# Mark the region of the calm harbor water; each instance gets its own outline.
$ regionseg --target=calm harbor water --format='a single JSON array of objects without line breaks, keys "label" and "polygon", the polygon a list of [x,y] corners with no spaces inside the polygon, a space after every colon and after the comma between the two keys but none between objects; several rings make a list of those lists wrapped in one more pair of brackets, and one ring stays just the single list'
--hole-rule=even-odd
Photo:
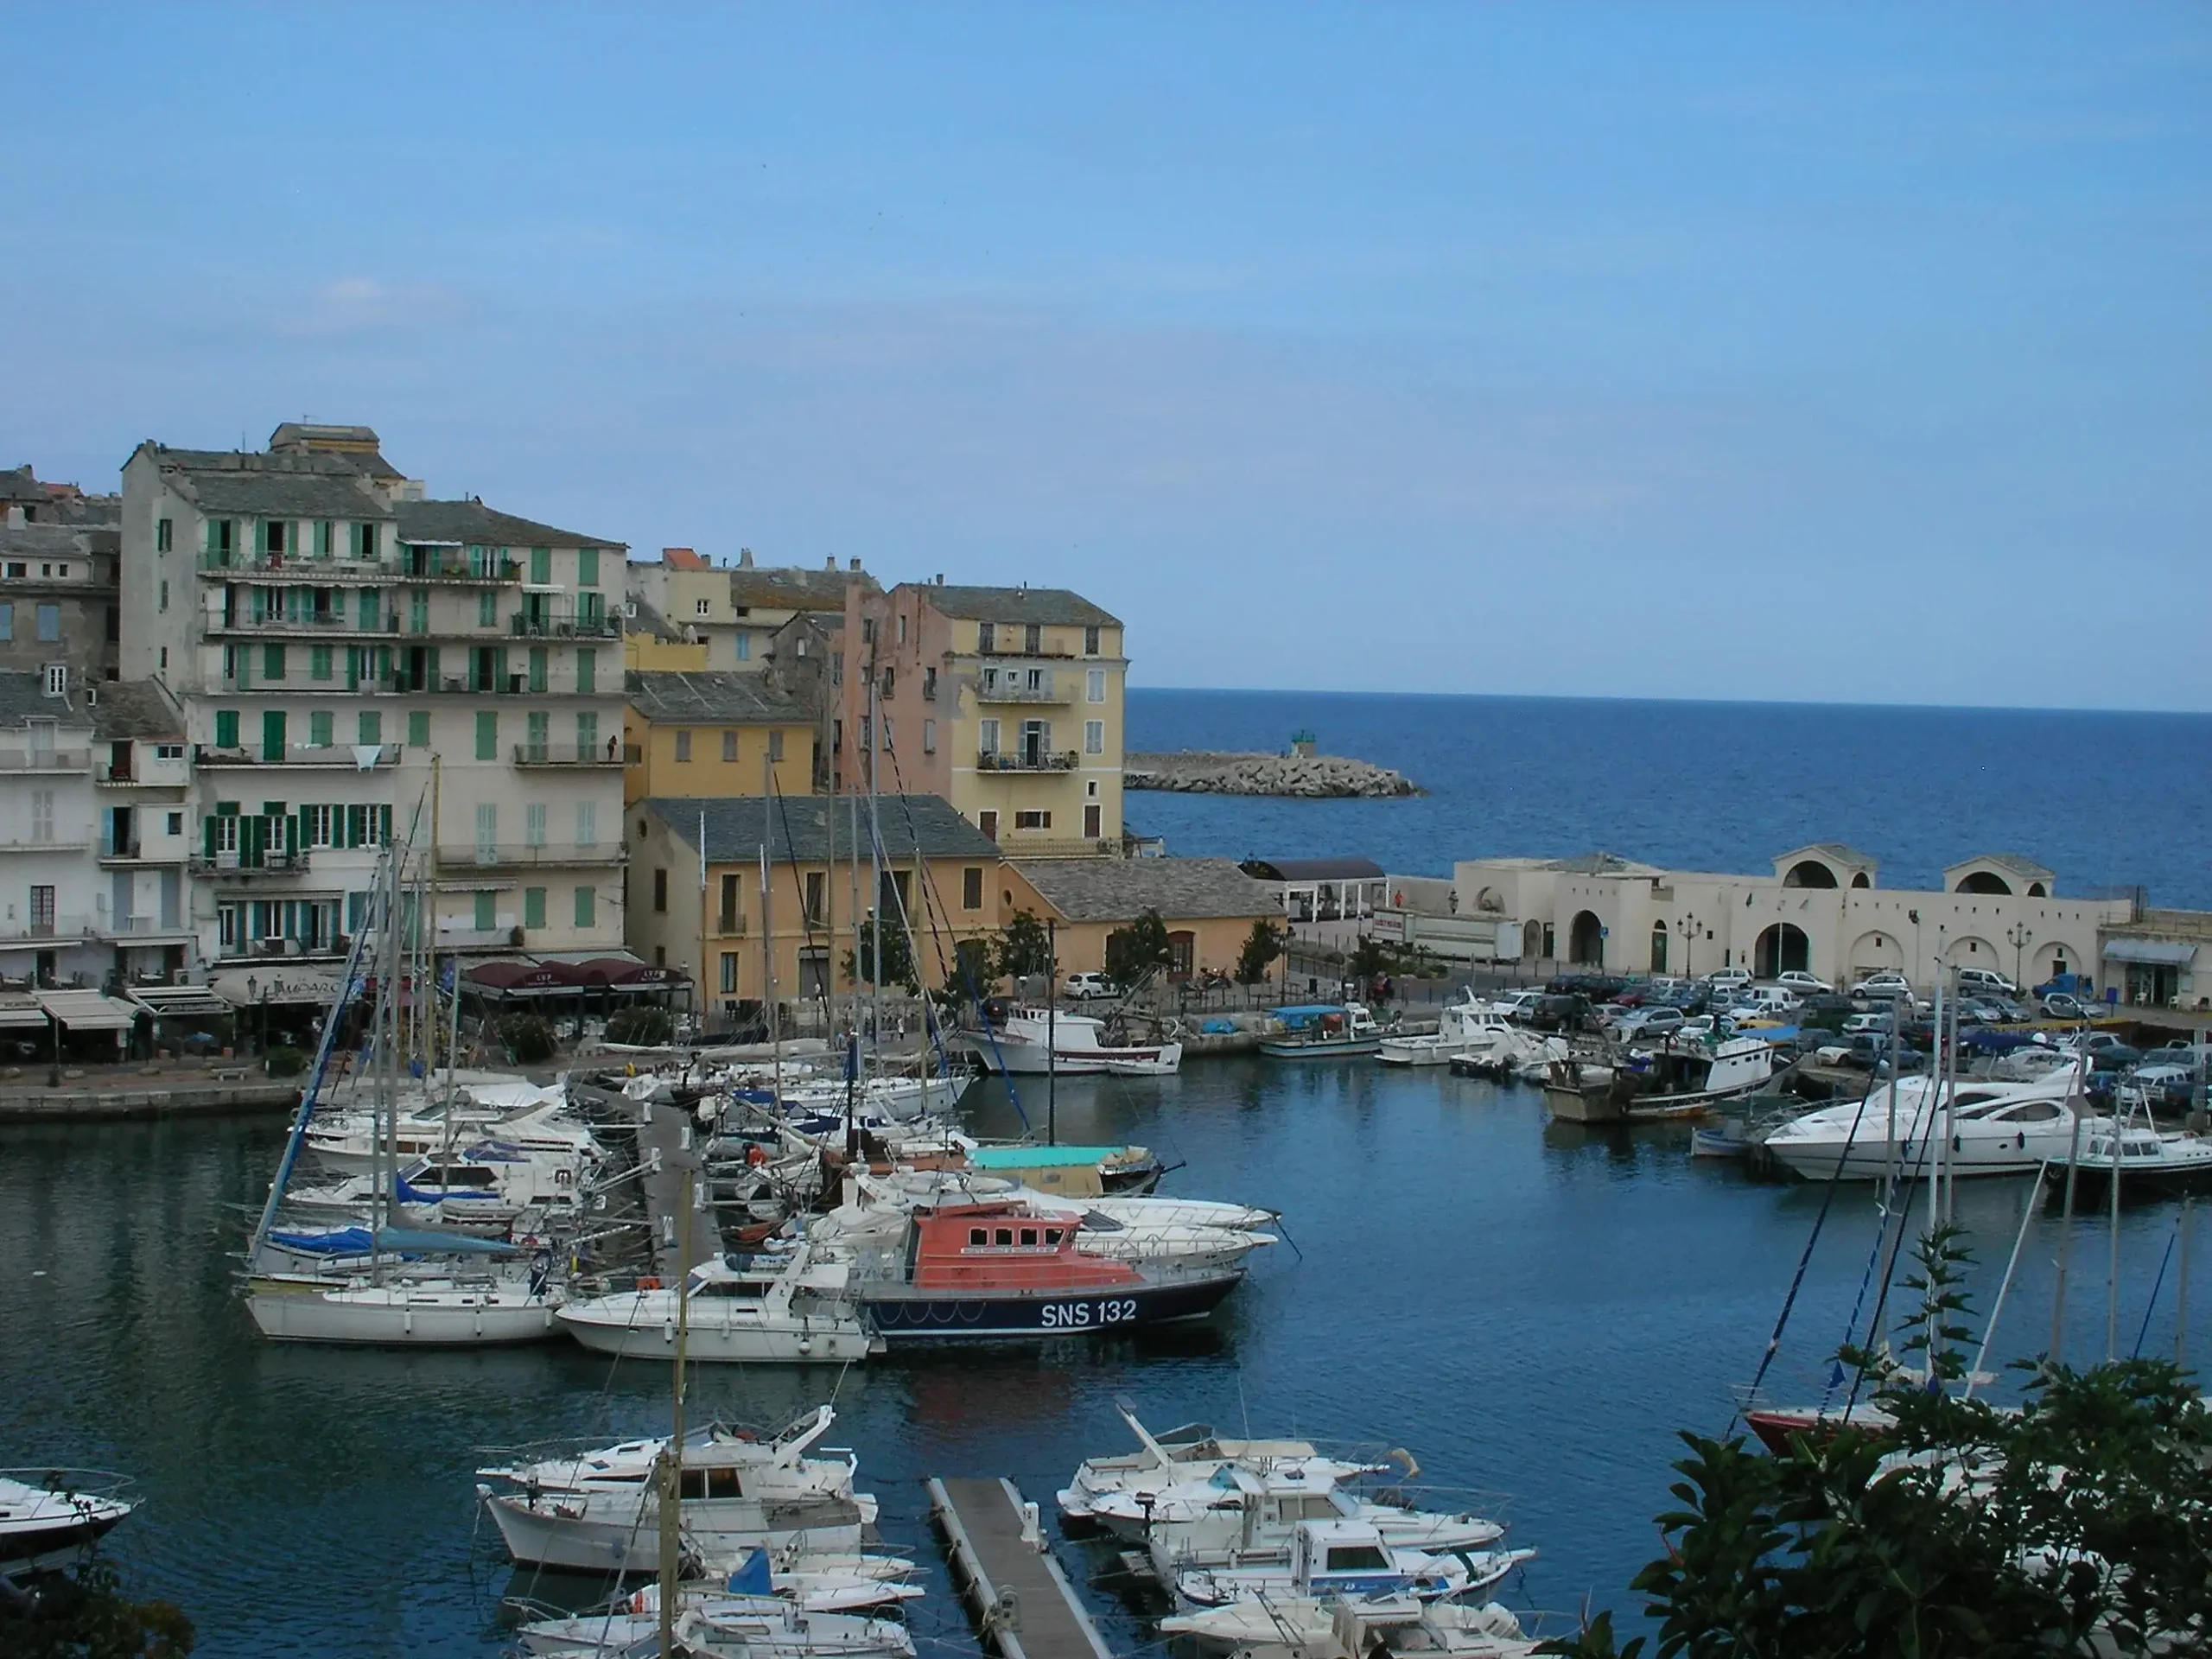
[{"label": "calm harbor water", "polygon": [[[1237,1059],[1196,1064],[1179,1079],[1064,1084],[1057,1117],[1063,1139],[1142,1141],[1184,1161],[1169,1190],[1280,1205],[1296,1246],[1273,1249],[1212,1324],[1166,1335],[900,1360],[850,1372],[706,1369],[693,1409],[777,1423],[836,1389],[838,1430],[885,1504],[887,1541],[937,1567],[918,1482],[928,1473],[1006,1473],[1045,1502],[1083,1455],[1123,1446],[1111,1401],[1127,1394],[1156,1425],[1187,1420],[1408,1446],[1441,1502],[1493,1503],[1543,1555],[1510,1598],[1525,1607],[1633,1606],[1625,1581],[1652,1552],[1678,1426],[1718,1432],[1756,1363],[1821,1204],[1817,1189],[1747,1184],[1735,1170],[1688,1160],[1683,1130],[1603,1134],[1548,1124],[1536,1092],[1352,1060],[1300,1066]],[[279,1148],[276,1124],[244,1121],[0,1130],[0,1463],[104,1465],[134,1473],[149,1501],[114,1545],[134,1584],[188,1608],[209,1656],[431,1656],[496,1652],[495,1599],[510,1580],[474,1515],[469,1472],[488,1452],[556,1435],[644,1433],[665,1421],[666,1376],[560,1344],[474,1356],[275,1347],[257,1340],[235,1292],[233,1253]],[[1816,1395],[1866,1269],[1873,1217],[1866,1194],[1846,1192],[1815,1253],[1770,1392],[1788,1399]],[[2174,1225],[2171,1207],[2131,1211],[2121,1223],[2120,1347],[2133,1346]],[[2050,1320],[2052,1226],[2039,1220],[1999,1338],[2006,1355],[2039,1348]],[[2026,1184],[1964,1185],[1960,1206],[1983,1258],[1983,1302],[2011,1245]],[[2101,1221],[2076,1235],[2072,1342],[2076,1354],[2104,1351],[2106,1254]],[[935,1598],[916,1617],[925,1654],[975,1650],[949,1599]],[[1020,1123],[999,1084],[972,1099],[977,1128],[1011,1132]],[[1136,1624],[1096,1592],[1120,1651],[1141,1640]],[[2171,1344],[2171,1271],[2146,1343]]]},{"label": "calm harbor water", "polygon": [[1560,856],[1599,849],[1672,867],[1738,872],[1763,869],[1776,855],[1815,840],[1845,841],[1879,858],[1885,887],[1935,886],[1943,867],[1980,851],[2022,851],[2057,872],[2063,893],[2144,885],[2154,903],[2212,908],[2212,717],[2198,715],[1537,698],[1138,690],[1128,697],[1129,748],[1284,749],[1295,729],[1313,729],[1324,750],[1398,768],[1430,792],[1414,800],[1303,802],[1141,793],[1128,798],[1128,820],[1182,855],[1370,855],[1395,874],[1448,874],[1454,858],[1514,855]]}]

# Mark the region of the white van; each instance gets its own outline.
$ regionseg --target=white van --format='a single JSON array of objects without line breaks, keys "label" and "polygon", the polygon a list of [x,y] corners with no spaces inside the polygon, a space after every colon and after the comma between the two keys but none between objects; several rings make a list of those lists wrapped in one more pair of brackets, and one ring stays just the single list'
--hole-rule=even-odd
[{"label": "white van", "polygon": [[1787,1014],[1802,1007],[1802,998],[1788,988],[1776,985],[1754,987],[1749,994],[1752,1003],[1760,1012],[1769,1014]]},{"label": "white van", "polygon": [[2010,980],[1995,970],[1975,967],[1966,967],[1958,969],[1957,981],[1961,992],[1969,995],[1994,995],[2010,997],[2018,995],[2018,987]]}]

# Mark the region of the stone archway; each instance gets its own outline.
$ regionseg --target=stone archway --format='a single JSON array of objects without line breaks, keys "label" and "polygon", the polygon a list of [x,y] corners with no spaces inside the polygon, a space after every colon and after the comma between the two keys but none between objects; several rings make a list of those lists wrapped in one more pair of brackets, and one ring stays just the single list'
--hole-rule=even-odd
[{"label": "stone archway", "polygon": [[1569,939],[1569,961],[1579,965],[1603,967],[1605,936],[1603,925],[1595,913],[1585,909],[1576,914],[1570,926]]},{"label": "stone archway", "polygon": [[2003,877],[1989,870],[1974,870],[1961,877],[1953,889],[1959,893],[2010,896],[2013,890]]},{"label": "stone archway", "polygon": [[1806,971],[1809,969],[1809,941],[1803,930],[1791,923],[1777,923],[1764,930],[1756,938],[1754,954],[1754,976],[1761,979],[1771,979],[1786,971]]},{"label": "stone archway", "polygon": [[1825,862],[1815,859],[1805,859],[1792,866],[1784,876],[1783,885],[1789,888],[1836,888],[1839,884],[1834,870]]},{"label": "stone archway", "polygon": [[1667,923],[1662,919],[1656,919],[1653,924],[1650,944],[1650,956],[1649,970],[1653,975],[1662,975],[1669,972],[1669,936]]},{"label": "stone archway", "polygon": [[1845,963],[1846,971],[1853,977],[1861,977],[1876,971],[1902,971],[1904,965],[1904,947],[1894,933],[1883,931],[1874,931],[1862,934],[1852,944]]},{"label": "stone archway", "polygon": [[1542,928],[1541,924],[1534,919],[1522,925],[1522,956],[1523,959],[1534,961],[1541,958],[1542,952]]}]

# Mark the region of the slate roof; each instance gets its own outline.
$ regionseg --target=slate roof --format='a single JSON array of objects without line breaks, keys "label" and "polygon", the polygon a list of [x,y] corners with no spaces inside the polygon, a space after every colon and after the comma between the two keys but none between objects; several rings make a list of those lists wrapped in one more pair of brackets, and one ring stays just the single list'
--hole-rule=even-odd
[{"label": "slate roof", "polygon": [[1592,876],[1618,875],[1653,876],[1665,873],[1657,867],[1627,859],[1599,849],[1586,855],[1544,861],[1536,868],[1557,873]]},{"label": "slate roof", "polygon": [[1067,589],[924,584],[923,588],[928,603],[946,617],[1004,623],[1073,626],[1119,626],[1119,619],[1083,597]]},{"label": "slate roof", "polygon": [[26,464],[19,467],[0,470],[0,504],[20,503],[36,505],[44,504],[48,499],[44,487],[35,478],[33,466]]},{"label": "slate roof", "polygon": [[513,547],[531,545],[622,549],[627,545],[615,539],[582,534],[538,523],[486,507],[476,499],[460,500],[429,500],[397,504],[397,535],[402,541]]},{"label": "slate roof", "polygon": [[[810,796],[778,799],[761,798],[651,798],[638,809],[658,817],[686,848],[697,848],[701,812],[705,814],[708,862],[731,863],[757,861],[763,840],[768,842],[771,862],[825,862],[831,844],[830,812],[838,812],[834,839],[841,858],[851,853],[847,803],[829,797]],[[885,795],[874,803],[885,856],[895,859],[920,857],[998,861],[1001,849],[937,796]]]},{"label": "slate roof", "polygon": [[625,632],[630,633],[649,633],[658,639],[668,641],[679,641],[682,636],[650,601],[637,593],[632,592],[625,594],[622,603],[626,608]]},{"label": "slate roof", "polygon": [[842,613],[847,584],[857,582],[868,594],[880,594],[880,583],[868,572],[799,567],[737,567],[730,569],[732,605],[753,608]]},{"label": "slate roof", "polygon": [[16,557],[48,558],[60,557],[88,557],[96,553],[116,553],[119,551],[119,529],[111,525],[48,523],[41,519],[15,527],[0,521],[0,552]]},{"label": "slate roof", "polygon": [[79,728],[88,723],[82,701],[82,686],[76,675],[72,673],[67,697],[48,697],[42,671],[0,671],[0,728],[21,728],[29,718],[52,718]]},{"label": "slate roof", "polygon": [[625,692],[632,706],[650,722],[672,724],[804,723],[810,718],[801,703],[766,685],[760,674],[723,671],[701,672],[631,671],[625,674]]},{"label": "slate roof", "polygon": [[181,715],[153,680],[104,682],[98,688],[98,701],[90,711],[96,735],[102,740],[122,739],[181,741],[185,733]]},{"label": "slate roof", "polygon": [[1280,917],[1282,909],[1271,891],[1227,858],[1090,857],[1011,861],[1013,867],[1063,918],[1071,922],[1122,922],[1150,908],[1168,922],[1211,918]]},{"label": "slate roof", "polygon": [[383,521],[391,518],[391,511],[371,490],[360,474],[296,474],[249,472],[192,474],[189,494],[203,512],[218,515]]},{"label": "slate roof", "polygon": [[1373,861],[1359,857],[1330,857],[1285,860],[1255,858],[1246,859],[1240,867],[1247,874],[1257,879],[1289,881],[1357,880],[1382,880],[1387,873]]}]

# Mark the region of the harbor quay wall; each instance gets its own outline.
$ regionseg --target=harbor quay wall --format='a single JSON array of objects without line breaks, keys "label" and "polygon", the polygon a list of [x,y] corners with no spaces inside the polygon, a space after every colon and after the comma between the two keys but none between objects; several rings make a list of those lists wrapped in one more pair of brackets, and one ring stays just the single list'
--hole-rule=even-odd
[{"label": "harbor quay wall", "polygon": [[0,1090],[0,1123],[45,1122],[253,1113],[289,1113],[300,1101],[300,1089],[292,1084],[241,1080],[132,1088],[79,1082],[68,1088]]},{"label": "harbor quay wall", "polygon": [[1358,760],[1338,756],[1230,752],[1177,751],[1126,754],[1122,784],[1129,790],[1323,798],[1412,796],[1421,792],[1417,785],[1395,771]]}]

